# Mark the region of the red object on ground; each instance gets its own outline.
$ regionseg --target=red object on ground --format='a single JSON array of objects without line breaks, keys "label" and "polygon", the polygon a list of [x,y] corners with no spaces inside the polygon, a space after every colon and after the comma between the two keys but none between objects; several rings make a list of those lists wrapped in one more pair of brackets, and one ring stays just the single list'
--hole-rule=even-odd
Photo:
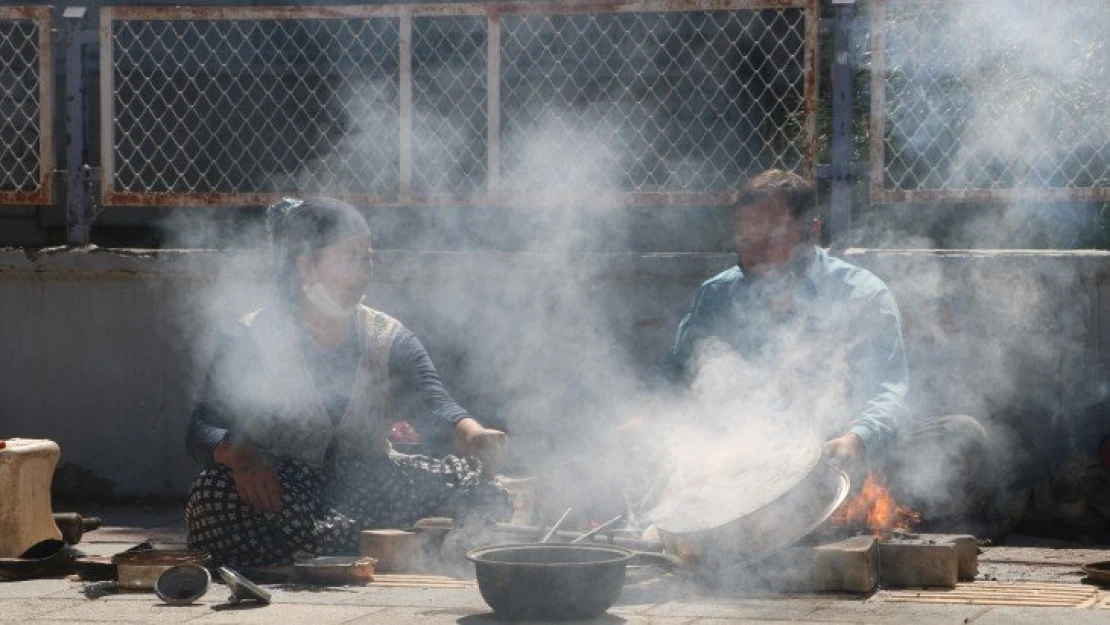
[{"label": "red object on ground", "polygon": [[2,440],[0,440],[0,449],[4,449],[6,446],[6,441]]}]

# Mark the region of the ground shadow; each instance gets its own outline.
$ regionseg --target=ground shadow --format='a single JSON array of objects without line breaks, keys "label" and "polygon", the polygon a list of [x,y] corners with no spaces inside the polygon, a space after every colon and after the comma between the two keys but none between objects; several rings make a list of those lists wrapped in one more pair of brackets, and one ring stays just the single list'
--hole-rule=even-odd
[{"label": "ground shadow", "polygon": [[[486,625],[504,623],[510,622],[498,618],[495,613],[490,612],[488,613],[466,616],[455,621],[459,625]],[[602,625],[620,625],[626,623],[626,619],[619,616],[606,613],[594,619],[562,621],[560,622],[568,624],[579,623],[594,623]]]}]

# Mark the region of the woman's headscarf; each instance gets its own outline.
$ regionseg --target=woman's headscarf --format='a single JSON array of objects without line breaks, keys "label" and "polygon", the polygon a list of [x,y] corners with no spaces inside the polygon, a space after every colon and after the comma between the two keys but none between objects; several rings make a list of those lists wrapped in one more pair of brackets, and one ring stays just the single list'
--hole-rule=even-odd
[{"label": "woman's headscarf", "polygon": [[274,274],[279,296],[288,306],[298,302],[301,281],[296,258],[303,254],[311,256],[323,248],[346,239],[357,236],[370,236],[371,231],[363,216],[350,204],[330,198],[311,198],[307,199],[283,198],[266,209],[266,222],[274,257]]}]

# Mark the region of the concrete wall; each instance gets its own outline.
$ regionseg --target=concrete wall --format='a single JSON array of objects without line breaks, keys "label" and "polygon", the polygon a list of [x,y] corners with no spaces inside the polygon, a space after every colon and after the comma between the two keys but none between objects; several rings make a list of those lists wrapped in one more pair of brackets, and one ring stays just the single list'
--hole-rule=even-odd
[{"label": "concrete wall", "polygon": [[[181,496],[196,468],[183,450],[183,433],[204,368],[222,329],[267,299],[266,257],[258,252],[60,252],[29,257],[21,251],[0,252],[0,437],[46,437],[60,442],[64,459],[112,482],[117,495]],[[457,398],[478,415],[496,415],[524,434],[542,432],[530,418],[539,413],[574,420],[591,397],[578,391],[602,367],[625,367],[646,377],[669,345],[678,319],[686,311],[697,283],[730,264],[730,255],[578,255],[379,252],[368,303],[400,318],[423,339]],[[1017,445],[1046,438],[1090,447],[1104,429],[1100,419],[1077,415],[1098,396],[1100,359],[1110,345],[1102,329],[1110,313],[1104,276],[1110,275],[1110,253],[903,252],[851,250],[845,255],[889,280],[903,304],[918,413],[967,412],[1020,424]],[[960,386],[972,378],[989,389]],[[982,369],[995,369],[998,375],[983,377]]]}]

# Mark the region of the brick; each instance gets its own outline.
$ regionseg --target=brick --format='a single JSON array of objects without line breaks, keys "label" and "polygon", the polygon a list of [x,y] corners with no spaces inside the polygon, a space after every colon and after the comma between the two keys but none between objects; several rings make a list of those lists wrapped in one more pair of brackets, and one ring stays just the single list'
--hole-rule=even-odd
[{"label": "brick", "polygon": [[977,539],[970,535],[940,535],[944,542],[953,546],[956,549],[959,581],[973,581],[978,574],[978,557],[980,552]]},{"label": "brick", "polygon": [[879,544],[880,568],[880,583],[884,588],[955,587],[958,577],[958,560],[956,548],[951,543],[939,544],[934,540],[892,538]]},{"label": "brick", "polygon": [[873,536],[857,536],[833,543],[809,547],[797,547],[786,550],[758,567],[755,571],[756,584],[783,592],[835,592],[868,593],[875,589],[878,582],[879,560],[877,541]]}]

